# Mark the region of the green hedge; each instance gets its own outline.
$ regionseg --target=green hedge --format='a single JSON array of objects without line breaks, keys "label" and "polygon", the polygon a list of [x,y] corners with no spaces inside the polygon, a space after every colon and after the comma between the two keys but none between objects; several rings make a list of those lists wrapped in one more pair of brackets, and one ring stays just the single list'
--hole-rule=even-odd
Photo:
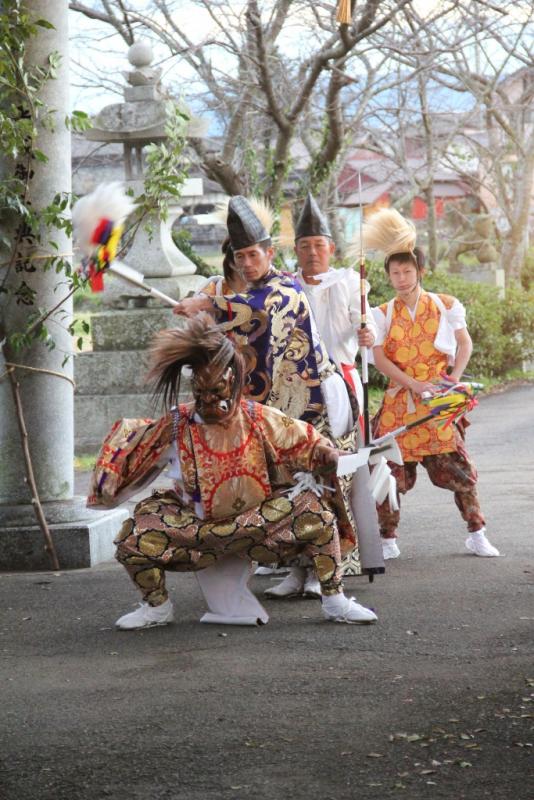
[{"label": "green hedge", "polygon": [[[534,287],[528,291],[518,285],[507,287],[505,298],[501,299],[496,288],[484,284],[469,282],[458,276],[440,270],[425,276],[423,283],[425,289],[437,293],[449,294],[458,298],[466,307],[468,328],[474,345],[468,371],[475,376],[502,377],[512,370],[520,369],[524,361],[534,360]],[[382,264],[372,263],[368,267],[368,277],[371,287],[369,299],[372,306],[376,306],[393,298],[393,292]],[[383,378],[373,368],[371,381],[374,385],[384,386]]]}]

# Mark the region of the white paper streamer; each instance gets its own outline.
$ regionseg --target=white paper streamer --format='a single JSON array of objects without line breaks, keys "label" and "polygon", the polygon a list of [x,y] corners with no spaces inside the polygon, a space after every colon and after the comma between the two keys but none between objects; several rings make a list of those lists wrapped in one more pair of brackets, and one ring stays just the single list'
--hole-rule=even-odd
[{"label": "white paper streamer", "polygon": [[390,508],[393,512],[399,510],[399,506],[397,498],[396,482],[391,470],[387,464],[386,459],[382,456],[379,463],[374,468],[372,472],[369,484],[369,488],[377,504],[381,504],[388,497]]},{"label": "white paper streamer", "polygon": [[290,489],[286,492],[289,499],[293,499],[300,494],[306,491],[312,491],[317,497],[321,497],[325,490],[331,491],[335,491],[333,488],[317,482],[312,473],[306,472],[296,472],[293,477],[297,479],[297,483]]},{"label": "white paper streamer", "polygon": [[368,463],[369,457],[371,452],[371,448],[362,448],[356,453],[352,453],[344,455],[340,455],[338,460],[337,475],[342,476],[353,473],[358,469]]}]

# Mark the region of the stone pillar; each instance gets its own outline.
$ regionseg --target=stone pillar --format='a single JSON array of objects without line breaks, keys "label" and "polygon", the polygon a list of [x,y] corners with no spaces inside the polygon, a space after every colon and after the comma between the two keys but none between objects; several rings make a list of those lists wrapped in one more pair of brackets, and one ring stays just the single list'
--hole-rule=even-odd
[{"label": "stone pillar", "polygon": [[[72,312],[72,304],[69,300],[47,324],[56,344],[55,350],[48,350],[43,343],[37,343],[30,349],[14,355],[18,363],[60,373],[65,379],[46,374],[18,371],[35,475],[43,501],[62,500],[73,496],[73,392],[71,359],[62,367],[63,356],[71,351],[70,335],[66,329]],[[32,167],[34,173],[30,183],[31,203],[34,210],[38,211],[50,203],[57,192],[71,192],[70,162],[70,134],[62,122],[68,110],[68,53],[63,51],[68,39],[66,20],[68,3],[64,0],[57,2],[35,0],[27,4],[30,12],[51,22],[56,30],[45,30],[29,40],[26,55],[28,63],[44,65],[53,49],[64,53],[57,79],[46,81],[41,100],[55,110],[54,131],[40,129],[38,147],[50,158],[46,164],[34,159]],[[28,499],[28,491],[22,480],[23,466],[18,430],[10,397],[9,381],[2,381],[2,407],[7,409],[7,420],[3,414],[1,450],[12,454],[10,459],[2,459],[0,502],[25,503]],[[59,280],[53,269],[45,272],[41,268],[42,261],[36,260],[34,273],[12,273],[10,282],[13,287],[23,279],[36,292],[35,307],[52,308],[67,292],[66,287],[58,286]],[[7,334],[24,330],[31,307],[10,301],[4,316]],[[72,241],[63,232],[55,231],[51,237],[57,242],[60,254],[72,251]],[[51,250],[44,241],[44,249]]]},{"label": "stone pillar", "polygon": [[[62,363],[73,347],[67,328],[72,314],[72,305],[69,300],[46,323],[56,345],[52,351],[39,341],[29,349],[11,356],[21,366],[58,373],[54,375],[20,368],[15,372],[19,382],[32,462],[43,509],[55,541],[55,531],[58,527],[60,541],[56,546],[61,567],[84,566],[112,555],[112,531],[104,532],[104,543],[98,541],[103,519],[99,512],[87,512],[83,498],[73,498],[73,401],[72,360]],[[26,6],[31,14],[52,23],[54,29],[39,28],[39,32],[27,42],[26,63],[46,65],[50,52],[58,51],[62,58],[57,79],[46,81],[40,97],[47,107],[55,110],[55,128],[43,127],[39,132],[38,148],[48,156],[46,164],[34,159],[30,188],[32,207],[37,211],[50,203],[57,192],[71,192],[70,135],[64,124],[65,115],[69,113],[68,36],[68,0],[28,0]],[[47,569],[49,565],[41,533],[34,518],[29,490],[25,482],[24,463],[9,381],[5,379],[0,382],[0,453],[0,569]],[[24,280],[35,292],[35,308],[50,309],[68,292],[55,270],[44,271],[40,260],[35,259],[36,271],[23,274]],[[24,330],[29,309],[4,295],[3,319],[7,335]],[[58,244],[60,254],[72,252],[72,242],[64,233],[54,230],[50,237]],[[12,270],[11,287],[18,285],[22,275]],[[120,511],[113,515],[115,529],[127,512]],[[77,532],[73,537],[68,536],[71,528]],[[6,366],[0,362],[0,374]],[[43,242],[46,251],[53,251]]]}]

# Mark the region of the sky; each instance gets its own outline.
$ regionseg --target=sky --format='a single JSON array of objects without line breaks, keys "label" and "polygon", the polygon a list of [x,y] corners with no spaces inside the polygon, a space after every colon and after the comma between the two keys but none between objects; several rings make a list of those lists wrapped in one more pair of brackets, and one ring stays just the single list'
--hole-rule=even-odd
[{"label": "sky", "polygon": [[[127,45],[110,27],[72,11],[70,15],[71,41],[71,107],[94,114],[110,103],[122,102],[125,79],[122,73],[132,68],[127,59]],[[173,17],[178,24],[185,23],[189,38],[196,43],[211,38],[222,38],[216,24],[209,14],[189,0],[175,0]],[[162,79],[164,84],[172,84],[173,90],[182,87],[186,96],[195,95],[195,77],[190,67],[179,57],[169,57],[166,49],[161,46],[155,48],[155,64],[159,64],[163,70]],[[290,25],[286,35],[285,46],[296,52],[304,39],[301,26],[307,22],[300,11],[298,19],[299,28],[294,24]],[[216,66],[229,72],[232,68],[232,57],[219,47],[207,50]],[[450,0],[414,0],[414,7],[422,13],[427,14],[448,4]],[[130,7],[143,14],[150,4],[144,0],[130,0]],[[97,81],[97,70],[105,74],[103,86],[88,86]],[[244,7],[244,0],[231,0],[237,15]],[[152,13],[151,18],[159,22],[157,15]],[[197,114],[199,109],[192,105],[192,111]],[[263,0],[262,7],[267,8],[267,0]],[[92,0],[84,0],[89,5]],[[211,129],[212,135],[218,131]],[[518,7],[524,5],[519,1]]]},{"label": "sky", "polygon": [[[71,106],[89,113],[95,113],[108,103],[120,102],[124,80],[120,72],[131,68],[127,60],[127,45],[110,27],[90,19],[79,13],[71,11],[69,20],[71,44]],[[187,30],[188,37],[196,43],[219,35],[217,25],[207,12],[187,0],[180,0],[174,4],[174,18],[178,24],[183,23]],[[193,79],[193,73],[183,61],[176,58],[169,59],[165,50],[161,48],[156,51],[156,61],[160,58],[163,71],[163,81],[172,74],[174,80],[180,79],[186,84]],[[303,40],[302,31],[290,26],[281,44],[296,50]],[[99,69],[104,69],[107,75],[105,88],[90,88],[86,85],[95,74],[95,66]],[[429,13],[444,0],[414,0],[419,11]],[[143,14],[150,4],[142,0],[130,1],[130,7]],[[231,61],[218,47],[217,61],[229,69]],[[245,3],[238,0],[232,3],[237,15],[244,8]],[[299,17],[300,26],[306,23],[305,17]],[[88,6],[92,0],[85,0]],[[153,19],[157,19],[157,15],[152,14]]]}]

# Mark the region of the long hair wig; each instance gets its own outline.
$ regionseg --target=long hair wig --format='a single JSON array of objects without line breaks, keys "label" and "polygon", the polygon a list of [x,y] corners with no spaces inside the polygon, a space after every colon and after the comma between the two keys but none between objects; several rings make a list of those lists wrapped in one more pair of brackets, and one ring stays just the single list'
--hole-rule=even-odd
[{"label": "long hair wig", "polygon": [[167,409],[178,403],[181,377],[183,367],[190,367],[193,372],[198,368],[210,366],[214,384],[220,379],[228,367],[232,368],[235,377],[232,389],[232,400],[238,400],[243,390],[245,375],[244,359],[232,342],[224,333],[207,312],[201,312],[191,319],[184,328],[163,330],[155,335],[150,351],[151,365],[147,380],[154,385],[153,395],[156,400],[162,400]]}]

